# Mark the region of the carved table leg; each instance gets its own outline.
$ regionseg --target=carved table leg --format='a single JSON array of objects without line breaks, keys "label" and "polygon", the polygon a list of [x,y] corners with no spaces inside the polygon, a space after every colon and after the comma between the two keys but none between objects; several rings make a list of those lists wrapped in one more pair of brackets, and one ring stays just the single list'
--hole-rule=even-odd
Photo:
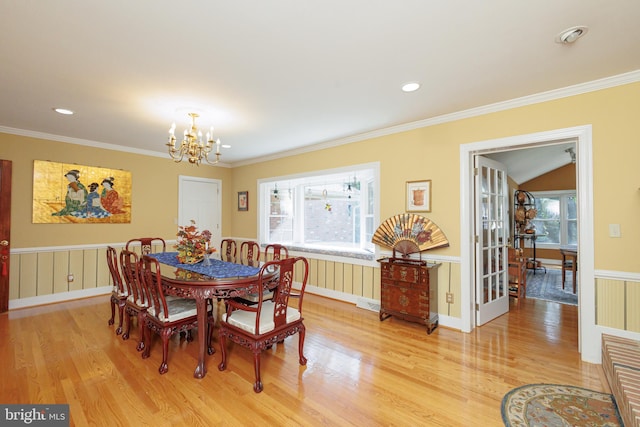
[{"label": "carved table leg", "polygon": [[206,338],[207,324],[207,299],[202,297],[197,297],[196,300],[198,328],[198,364],[194,373],[194,378],[202,378],[206,375],[205,356],[205,350],[207,346]]}]

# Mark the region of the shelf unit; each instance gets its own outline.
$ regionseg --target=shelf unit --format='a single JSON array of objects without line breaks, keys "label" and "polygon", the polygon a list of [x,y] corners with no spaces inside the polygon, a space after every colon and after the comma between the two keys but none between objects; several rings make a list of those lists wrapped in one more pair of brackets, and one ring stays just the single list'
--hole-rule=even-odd
[{"label": "shelf unit", "polygon": [[540,261],[536,259],[536,239],[541,235],[536,233],[535,228],[530,228],[531,220],[536,217],[537,212],[535,205],[535,198],[530,192],[523,190],[516,190],[514,193],[514,247],[524,249],[525,244],[525,240],[530,239],[532,246],[533,256],[526,259],[526,267],[535,271],[542,270],[546,271],[546,267],[542,266]]}]

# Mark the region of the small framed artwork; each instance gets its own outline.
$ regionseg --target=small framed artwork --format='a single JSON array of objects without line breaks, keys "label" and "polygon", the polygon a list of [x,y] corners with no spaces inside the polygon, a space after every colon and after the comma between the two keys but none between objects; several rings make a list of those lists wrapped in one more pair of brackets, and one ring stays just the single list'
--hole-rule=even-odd
[{"label": "small framed artwork", "polygon": [[239,192],[238,193],[238,211],[248,211],[248,191],[241,191]]},{"label": "small framed artwork", "polygon": [[406,184],[406,212],[431,212],[431,180],[424,180],[422,181],[408,181]]}]

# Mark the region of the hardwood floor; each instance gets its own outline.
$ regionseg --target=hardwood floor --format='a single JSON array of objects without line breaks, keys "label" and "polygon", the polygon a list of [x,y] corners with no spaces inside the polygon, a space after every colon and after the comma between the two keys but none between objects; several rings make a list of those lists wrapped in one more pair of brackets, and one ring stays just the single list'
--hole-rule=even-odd
[{"label": "hardwood floor", "polygon": [[501,398],[512,388],[529,383],[563,383],[608,392],[599,366],[581,362],[577,349],[577,307],[525,298],[518,308],[467,335],[441,326],[428,336],[424,327],[392,318],[380,323],[377,313],[309,294],[305,296],[304,314],[307,331],[305,346],[306,368],[298,364],[296,335],[262,355],[263,393],[255,394],[252,389],[253,367],[250,351],[231,344],[227,370],[219,372],[220,350],[207,358],[208,375],[199,381],[192,376],[196,363],[196,342],[188,343],[178,337],[171,339],[168,374],[158,374],[162,353],[160,340],[155,336],[150,358],[143,360],[136,350],[137,334],[124,342],[107,323],[110,314],[108,296],[14,311],[0,316],[0,359],[2,363],[0,395],[1,403],[70,403],[71,426],[99,425],[208,426],[218,425],[339,426],[502,426],[500,411]]}]

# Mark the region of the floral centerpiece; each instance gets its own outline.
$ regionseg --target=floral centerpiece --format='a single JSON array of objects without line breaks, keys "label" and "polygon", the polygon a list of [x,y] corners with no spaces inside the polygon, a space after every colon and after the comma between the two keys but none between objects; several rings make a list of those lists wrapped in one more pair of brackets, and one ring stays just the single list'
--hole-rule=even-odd
[{"label": "floral centerpiece", "polygon": [[215,252],[215,248],[210,248],[210,242],[212,234],[209,230],[205,230],[199,232],[194,220],[191,220],[191,225],[187,226],[180,226],[177,234],[178,238],[177,243],[175,246],[178,252],[177,258],[179,263],[186,264],[194,264],[203,260],[205,256],[210,253]]}]

